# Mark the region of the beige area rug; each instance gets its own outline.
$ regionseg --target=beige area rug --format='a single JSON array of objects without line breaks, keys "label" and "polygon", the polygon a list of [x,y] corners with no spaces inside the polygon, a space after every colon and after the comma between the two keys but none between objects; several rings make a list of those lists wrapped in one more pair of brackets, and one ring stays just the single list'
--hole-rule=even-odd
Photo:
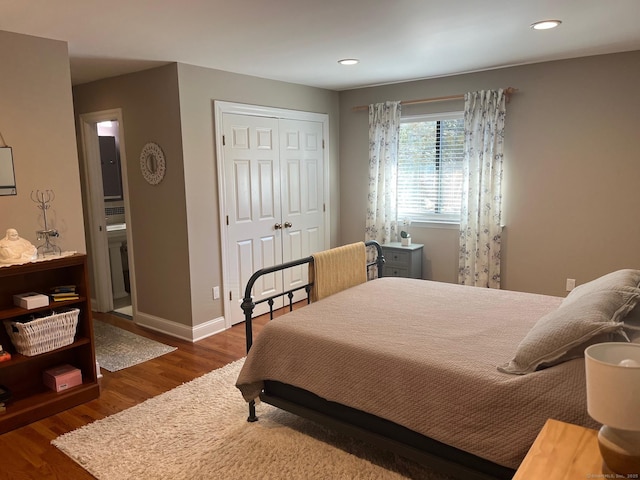
[{"label": "beige area rug", "polygon": [[308,479],[404,479],[444,480],[449,477],[436,474],[394,455],[379,451],[363,443],[333,433],[315,424],[265,404],[257,404],[258,422],[247,423],[247,405],[234,385],[243,359],[205,375],[136,406],[58,437],[51,443],[100,480],[153,479],[181,480]]},{"label": "beige area rug", "polygon": [[96,359],[100,367],[113,372],[139,364],[173,351],[177,348],[166,345],[98,320],[94,320],[94,334],[96,353]]}]

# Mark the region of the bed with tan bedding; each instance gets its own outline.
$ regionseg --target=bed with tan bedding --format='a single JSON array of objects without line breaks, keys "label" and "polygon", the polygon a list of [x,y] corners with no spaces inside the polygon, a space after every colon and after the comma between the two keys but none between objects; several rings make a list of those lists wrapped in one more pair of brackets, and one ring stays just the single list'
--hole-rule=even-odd
[{"label": "bed with tan bedding", "polygon": [[[449,472],[471,478],[510,478],[548,417],[594,428],[598,425],[587,415],[584,364],[580,348],[586,342],[624,337],[622,321],[639,297],[640,271],[629,280],[633,284],[608,303],[606,311],[586,328],[562,317],[594,311],[592,291],[583,291],[582,302],[558,297],[472,287],[401,278],[383,278],[358,284],[269,322],[252,345],[236,384],[247,402],[261,396],[266,401],[296,412],[292,405],[304,403],[301,413],[311,417],[324,416],[357,425],[356,432],[368,428],[370,419],[380,420],[383,426],[373,428],[374,436],[389,436],[403,444],[406,432],[411,457],[415,450],[433,450],[437,455],[460,467]],[[389,424],[401,433],[386,435]],[[566,342],[567,330],[579,338]],[[567,326],[555,332],[562,320]]]}]

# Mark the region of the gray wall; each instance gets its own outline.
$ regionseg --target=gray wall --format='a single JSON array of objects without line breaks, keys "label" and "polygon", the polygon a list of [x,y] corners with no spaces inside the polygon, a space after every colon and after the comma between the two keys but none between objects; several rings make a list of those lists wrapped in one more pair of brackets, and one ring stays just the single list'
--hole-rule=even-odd
[{"label": "gray wall", "polygon": [[[83,114],[118,108],[122,109],[126,163],[129,191],[124,194],[129,197],[132,243],[129,247],[134,253],[137,310],[147,315],[185,325],[191,325],[190,284],[186,223],[186,213],[177,71],[176,64],[166,66],[73,87],[76,118]],[[166,162],[166,176],[158,185],[149,185],[141,175],[139,157],[143,146],[149,142],[154,142],[160,145],[164,153]]]},{"label": "gray wall", "polygon": [[0,237],[4,237],[7,228],[16,228],[21,236],[37,246],[42,243],[36,239],[35,231],[44,227],[41,211],[30,198],[31,192],[37,190],[53,190],[56,196],[47,215],[49,228],[59,229],[60,237],[52,240],[66,251],[86,252],[84,227],[81,206],[81,196],[73,112],[69,62],[66,42],[57,41],[0,31],[0,132],[9,146],[13,147],[14,167],[16,178],[17,196],[0,196]]},{"label": "gray wall", "polygon": [[195,324],[223,315],[223,303],[221,299],[213,301],[211,295],[211,287],[222,284],[221,245],[220,241],[217,167],[215,151],[214,101],[216,100],[328,114],[330,134],[329,142],[331,223],[330,228],[332,245],[336,245],[338,234],[339,211],[338,116],[338,93],[326,90],[264,79],[182,64],[178,64],[183,142],[191,280],[193,287],[191,292]]},{"label": "gray wall", "polygon": [[[512,86],[520,89],[508,106],[504,201],[503,284],[508,289],[563,295],[566,277],[576,278],[579,284],[620,267],[640,268],[640,229],[635,211],[640,172],[640,156],[637,145],[640,128],[640,94],[636,84],[640,74],[640,52],[629,52],[347,91],[340,93],[179,64],[74,87],[76,114],[123,108],[139,308],[150,316],[193,329],[224,314],[221,300],[211,300],[211,285],[222,285],[213,116],[214,99],[329,114],[330,128],[331,246],[363,239],[368,163],[367,113],[351,111],[353,106],[392,99],[406,100],[462,93],[467,91]],[[12,226],[34,243],[40,214],[28,196],[33,189],[53,189],[57,196],[51,213],[55,228],[61,231],[60,245],[66,250],[86,251],[78,157],[74,127],[68,57],[65,43],[0,31],[0,62],[3,66],[0,87],[11,94],[0,96],[0,131],[14,149],[18,196],[0,198],[0,231]],[[425,277],[454,283],[457,269],[457,230],[412,227],[413,242],[425,243]],[[161,144],[167,158],[167,175],[160,185],[153,187],[144,182],[138,168],[139,151],[148,140]],[[460,101],[405,107],[405,114],[462,109]]]},{"label": "gray wall", "polygon": [[[133,242],[139,323],[174,334],[176,324],[188,326],[193,338],[210,333],[206,330],[224,315],[222,299],[212,300],[211,290],[213,286],[221,286],[223,292],[216,161],[215,152],[214,101],[219,100],[329,114],[330,138],[330,190],[332,211],[331,242],[337,242],[339,214],[338,161],[338,93],[325,90],[263,79],[182,64],[171,64],[166,66],[74,87],[75,115],[117,108],[123,111]],[[147,185],[140,173],[138,160],[143,144],[153,140],[163,148],[167,163],[166,177],[158,186]]]},{"label": "gray wall", "polygon": [[[346,91],[340,93],[340,179],[342,202],[340,229],[342,243],[361,240],[364,235],[368,174],[367,143],[368,119],[366,111],[354,112],[351,107],[389,100],[409,100],[459,94],[471,91],[512,86],[519,89],[507,107],[505,152],[504,195],[503,288],[564,296],[565,278],[576,278],[578,285],[617,268],[640,268],[640,225],[636,206],[640,181],[640,152],[638,145],[640,126],[640,91],[637,84],[640,77],[640,51],[545,63],[442,78]],[[425,244],[426,278],[449,282],[457,282],[457,230],[412,227],[413,242]],[[403,107],[404,114],[462,110],[462,100]]]}]

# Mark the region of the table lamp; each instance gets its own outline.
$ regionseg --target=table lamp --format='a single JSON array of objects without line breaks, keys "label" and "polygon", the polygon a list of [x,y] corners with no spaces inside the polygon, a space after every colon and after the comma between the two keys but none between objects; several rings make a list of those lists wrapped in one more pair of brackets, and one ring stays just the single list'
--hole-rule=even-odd
[{"label": "table lamp", "polygon": [[605,473],[616,473],[631,479],[630,475],[640,475],[640,344],[620,342],[608,342],[592,345],[585,350],[586,381],[587,393],[587,409],[590,416],[603,425],[598,434],[599,447],[604,463]]}]

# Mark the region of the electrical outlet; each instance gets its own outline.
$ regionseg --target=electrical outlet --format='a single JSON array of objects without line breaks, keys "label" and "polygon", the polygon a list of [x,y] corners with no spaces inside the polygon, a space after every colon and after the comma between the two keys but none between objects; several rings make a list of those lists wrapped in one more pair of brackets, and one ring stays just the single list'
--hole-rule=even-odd
[{"label": "electrical outlet", "polygon": [[566,291],[569,292],[573,290],[576,286],[576,280],[574,279],[567,278],[566,281]]},{"label": "electrical outlet", "polygon": [[218,286],[214,286],[212,290],[213,298],[215,300],[219,299],[220,297],[220,291]]}]

